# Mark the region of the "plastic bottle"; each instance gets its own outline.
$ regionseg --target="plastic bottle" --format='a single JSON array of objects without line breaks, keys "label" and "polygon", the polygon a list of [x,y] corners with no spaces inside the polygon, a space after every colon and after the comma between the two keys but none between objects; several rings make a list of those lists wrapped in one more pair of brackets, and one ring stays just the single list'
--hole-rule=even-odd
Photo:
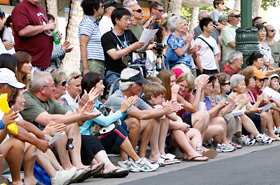
[{"label": "plastic bottle", "polygon": [[60,44],[60,39],[58,37],[58,30],[55,28],[52,32],[54,41],[56,45]]},{"label": "plastic bottle", "polygon": [[197,152],[202,155],[202,143],[199,139],[197,142],[196,149]]}]

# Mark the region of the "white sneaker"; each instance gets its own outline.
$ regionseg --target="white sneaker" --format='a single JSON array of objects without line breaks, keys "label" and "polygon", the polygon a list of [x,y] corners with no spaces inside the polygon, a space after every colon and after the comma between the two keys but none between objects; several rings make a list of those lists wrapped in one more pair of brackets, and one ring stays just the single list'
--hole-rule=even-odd
[{"label": "white sneaker", "polygon": [[248,146],[251,146],[255,144],[255,139],[251,139],[246,136],[242,135],[242,137],[238,138],[237,137],[237,142],[240,144]]},{"label": "white sneaker", "polygon": [[227,152],[232,152],[236,150],[236,148],[234,147],[230,147],[223,143],[224,144],[218,144],[216,147],[216,151],[220,152],[218,153]]},{"label": "white sneaker", "polygon": [[133,160],[129,160],[126,162],[118,161],[118,162],[117,166],[121,168],[129,170],[131,172],[141,172],[141,169],[137,166]]},{"label": "white sneaker", "polygon": [[139,163],[135,163],[138,167],[139,169],[140,167],[141,171],[146,172],[151,172],[157,170],[159,168],[159,164],[152,164],[144,158],[141,158]]},{"label": "white sneaker", "polygon": [[279,136],[280,134],[280,127],[276,127],[278,128],[274,127],[273,129],[275,134]]},{"label": "white sneaker", "polygon": [[272,143],[273,141],[273,139],[265,136],[266,135],[260,134],[257,136],[256,135],[256,139],[259,145],[268,145]]},{"label": "white sneaker", "polygon": [[76,170],[74,170],[73,168],[69,170],[63,170],[57,171],[57,174],[56,178],[51,178],[51,184],[54,185],[65,185],[69,184],[70,181],[73,175],[75,174]]}]

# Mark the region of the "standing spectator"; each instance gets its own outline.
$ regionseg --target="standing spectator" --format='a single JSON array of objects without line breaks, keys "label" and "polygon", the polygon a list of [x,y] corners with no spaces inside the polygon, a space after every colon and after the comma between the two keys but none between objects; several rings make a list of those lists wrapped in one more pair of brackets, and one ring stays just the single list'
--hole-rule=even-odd
[{"label": "standing spectator", "polygon": [[14,28],[15,46],[15,51],[25,51],[32,56],[32,65],[39,70],[44,70],[50,66],[51,56],[52,51],[53,47],[53,39],[51,31],[55,29],[56,26],[55,23],[49,23],[47,17],[46,13],[43,8],[39,4],[39,0],[23,0],[21,3],[17,4],[12,12],[12,20]]},{"label": "standing spectator", "polygon": [[278,68],[279,66],[280,49],[280,43],[274,40],[275,34],[276,36],[276,31],[273,25],[269,24],[270,25],[266,25],[267,31],[267,35],[265,41],[271,49],[272,56],[274,60],[274,68]]},{"label": "standing spectator", "polygon": [[203,33],[197,37],[195,41],[195,45],[197,45],[201,46],[201,50],[197,52],[198,57],[195,58],[195,61],[198,68],[197,71],[197,75],[204,74],[209,74],[218,73],[218,65],[219,67],[218,60],[218,54],[220,51],[215,41],[210,35],[213,31],[214,30],[213,23],[211,18],[204,18],[200,21],[199,25],[203,31]]},{"label": "standing spectator", "polygon": [[103,6],[101,2],[101,0],[83,0],[81,4],[81,5],[86,16],[81,22],[79,26],[79,35],[80,45],[81,61],[80,68],[83,74],[87,74],[90,70],[103,75],[104,71],[104,55],[103,50],[101,44],[101,38],[102,34],[100,32],[99,27],[99,23],[97,20],[103,13]]},{"label": "standing spectator", "polygon": [[111,15],[113,11],[114,11],[116,7],[123,5],[115,0],[108,0],[103,2],[104,9],[104,13],[102,19],[100,20],[99,27],[100,31],[102,35],[109,31],[111,31],[114,27],[113,23],[111,19]]},{"label": "standing spectator", "polygon": [[232,10],[228,12],[229,25],[228,23],[227,26],[225,26],[221,33],[222,45],[223,45],[222,52],[222,61],[223,65],[227,65],[227,63],[224,63],[227,61],[229,54],[233,51],[234,51],[236,44],[235,37],[236,33],[235,31],[240,21],[240,12],[237,10]]},{"label": "standing spectator", "polygon": [[18,81],[25,84],[28,88],[28,85],[29,81],[28,76],[31,72],[32,71],[31,58],[32,60],[31,56],[27,53],[23,51],[19,51],[14,54],[18,59],[18,61],[16,75]]},{"label": "standing spectator", "polygon": [[161,35],[162,29],[158,24],[159,24],[159,21],[162,17],[164,11],[163,8],[164,5],[161,2],[157,1],[152,1],[150,5],[150,15],[148,19],[144,22],[144,28],[146,28],[159,29],[157,33],[156,34],[156,42],[161,43],[162,43],[162,39]]},{"label": "standing spectator", "polygon": [[254,18],[253,21],[253,25],[255,28],[257,24],[263,24],[263,25],[267,23],[268,22],[264,22],[266,21],[261,17],[258,16]]},{"label": "standing spectator", "polygon": [[132,10],[133,11],[133,15],[134,19],[133,20],[130,28],[129,28],[133,33],[138,40],[140,39],[142,33],[144,28],[143,27],[143,26],[138,24],[138,21],[143,19],[143,12],[141,8],[138,4],[134,4],[129,6]]},{"label": "standing spectator", "polygon": [[234,51],[229,54],[228,61],[229,65],[227,67],[224,71],[224,73],[228,74],[231,78],[231,76],[238,73],[242,66],[243,62],[243,54],[239,51],[234,50]]},{"label": "standing spectator", "polygon": [[[3,41],[1,37],[0,38],[0,54],[5,53],[7,53],[7,51],[2,41]],[[0,30],[2,30],[4,26],[4,22],[2,18],[1,20],[1,16],[0,17]],[[0,16],[1,14],[1,11],[4,13],[1,9],[0,12]]]},{"label": "standing spectator", "polygon": [[211,13],[210,15],[213,21],[214,25],[214,28],[215,26],[218,30],[222,30],[224,27],[224,25],[218,22],[218,19],[224,14],[221,12],[224,8],[224,1],[222,0],[214,0],[213,3],[213,5],[215,9]]},{"label": "standing spectator", "polygon": [[[63,45],[58,44],[56,45],[53,41],[53,49],[54,47],[51,57],[51,67],[54,68],[61,68],[61,62],[63,58],[64,58],[66,53],[71,52],[73,49],[74,48],[69,46],[71,46],[71,43],[69,41],[65,41],[63,44]],[[49,22],[53,22],[55,21],[55,17],[53,15],[49,14],[47,14]]]},{"label": "standing spectator", "polygon": [[[1,29],[0,34],[2,40],[6,50],[7,50],[7,53],[13,54],[15,53],[14,44],[14,38],[12,32],[12,31],[7,25],[3,25],[5,26]],[[1,9],[0,12],[0,17],[3,21],[5,17],[5,14]],[[7,19],[6,24],[8,21],[8,19],[9,17],[9,20],[11,20],[10,16],[9,16]]]}]

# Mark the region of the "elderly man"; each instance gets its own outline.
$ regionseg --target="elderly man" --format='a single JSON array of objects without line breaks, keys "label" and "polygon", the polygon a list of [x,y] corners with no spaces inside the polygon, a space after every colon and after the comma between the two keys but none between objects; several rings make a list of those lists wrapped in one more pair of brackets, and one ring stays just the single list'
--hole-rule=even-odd
[{"label": "elderly man", "polygon": [[229,65],[227,67],[224,71],[224,73],[226,73],[231,77],[233,75],[238,73],[242,66],[243,62],[243,54],[239,51],[234,50],[234,51],[229,54],[228,61]]},{"label": "elderly man", "polygon": [[66,100],[69,106],[70,105],[73,109],[77,101],[78,97],[80,94],[82,89],[81,88],[81,83],[82,77],[80,73],[76,72],[72,72],[68,77],[67,83],[67,87],[66,94],[61,97],[61,98],[64,102]]},{"label": "elderly man", "polygon": [[113,11],[116,7],[123,5],[115,0],[107,0],[106,2],[105,0],[103,4],[104,8],[104,13],[101,20],[100,20],[99,24],[99,28],[102,35],[114,28],[114,26],[111,19],[111,15]]},{"label": "elderly man", "polygon": [[276,34],[276,30],[273,25],[269,24],[270,25],[266,25],[267,31],[267,35],[265,41],[269,46],[271,49],[272,56],[274,60],[275,64],[274,62],[274,68],[278,68],[279,66],[280,47],[280,43],[274,40],[274,38]]},{"label": "elderly man", "polygon": [[[136,104],[129,109],[128,108],[127,115],[129,117],[123,118],[128,127],[129,133],[129,139],[134,149],[135,149],[138,141],[139,133],[141,133],[141,139],[138,152],[139,157],[145,157],[146,149],[149,142],[150,141],[154,126],[154,118],[159,118],[166,114],[168,114],[178,110],[181,106],[176,103],[169,103],[159,109],[154,109],[151,107],[141,99],[139,98]],[[111,107],[115,110],[119,110],[121,103],[126,97],[135,96],[135,95],[139,96],[143,87],[143,83],[147,83],[148,81],[144,79],[139,71],[130,68],[126,68],[121,72],[120,90],[118,90],[112,95],[108,99],[105,103],[105,106]],[[119,165],[124,167],[127,165],[127,161],[122,163],[119,163]]]},{"label": "elderly man", "polygon": [[225,66],[228,63],[224,63],[227,61],[229,55],[235,48],[235,37],[236,33],[235,31],[237,28],[237,26],[240,22],[240,12],[237,10],[233,10],[229,11],[227,15],[228,15],[229,23],[223,29],[221,33],[222,45],[223,45],[222,52],[222,62]]},{"label": "elderly man", "polygon": [[[39,128],[43,128],[51,122],[62,123],[68,125],[66,128],[66,133],[58,140],[54,144],[64,169],[69,169],[74,168],[70,161],[68,151],[66,149],[66,145],[68,137],[73,139],[73,145],[77,148],[81,146],[81,136],[78,128],[74,129],[70,127],[76,127],[79,125],[83,125],[84,121],[95,118],[101,114],[97,114],[91,113],[92,109],[93,102],[87,102],[85,106],[78,113],[74,113],[69,111],[61,106],[56,101],[52,99],[52,95],[54,88],[54,82],[52,78],[49,73],[45,72],[37,72],[32,76],[30,80],[29,89],[23,93],[26,101],[24,110],[21,113],[24,119],[34,124],[37,124]],[[69,151],[72,161],[76,166],[81,165],[81,160],[78,156],[80,155],[72,150]],[[83,176],[85,172],[81,169],[76,172],[71,181],[74,181],[79,179]],[[75,123],[75,126],[70,124]]]},{"label": "elderly man", "polygon": [[15,41],[15,51],[25,51],[32,56],[32,65],[40,70],[44,70],[50,66],[51,56],[53,48],[53,39],[51,31],[55,29],[56,25],[52,22],[49,22],[46,13],[43,8],[39,4],[39,0],[24,0],[16,5],[12,12],[11,16],[13,24]]},{"label": "elderly man", "polygon": [[[13,184],[17,184],[21,185],[22,183],[20,176],[20,167],[24,158],[25,176],[25,184],[41,184],[33,177],[33,172],[35,157],[30,156],[31,153],[35,152],[37,147],[44,152],[48,149],[48,145],[46,141],[42,140],[46,135],[31,124],[27,123],[22,120],[16,119],[15,121],[18,126],[18,134],[13,137],[9,137],[5,138],[9,130],[5,127],[12,122],[5,122],[4,119],[4,113],[0,109],[0,114],[1,120],[6,124],[1,126],[0,137],[1,147],[1,152],[4,156],[1,156],[1,161],[3,160],[2,170],[5,171],[9,168],[12,176]],[[9,102],[15,94],[17,90],[25,87],[25,85],[18,82],[16,78],[14,73],[10,70],[6,68],[0,68],[0,94],[7,93],[7,101]],[[24,142],[33,144],[26,147]],[[35,137],[27,132],[31,132],[37,137]],[[15,119],[16,117],[12,115],[11,120]],[[24,153],[29,153],[25,156]]]}]

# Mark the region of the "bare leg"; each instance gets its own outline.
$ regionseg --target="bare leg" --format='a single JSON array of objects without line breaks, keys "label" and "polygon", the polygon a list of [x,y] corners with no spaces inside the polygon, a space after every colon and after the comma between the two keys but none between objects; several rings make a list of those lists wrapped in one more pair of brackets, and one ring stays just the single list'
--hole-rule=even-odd
[{"label": "bare leg", "polygon": [[36,161],[46,172],[52,179],[55,175],[56,171],[53,166],[52,166],[47,154],[45,153],[39,152],[41,153],[37,154]]},{"label": "bare leg", "polygon": [[144,158],[145,158],[146,151],[149,141],[150,141],[154,126],[154,119],[149,119],[151,120],[143,120],[139,121],[141,122],[140,133],[141,131],[141,141],[140,141],[138,153],[139,157]]},{"label": "bare leg", "polygon": [[132,145],[134,150],[136,150],[136,148],[139,136],[140,130],[140,121],[138,119],[131,117],[125,120],[125,121],[128,127],[129,133],[128,137],[130,141],[130,142]]},{"label": "bare leg", "polygon": [[209,125],[209,115],[207,111],[204,113],[200,112],[202,111],[198,111],[194,113],[193,113],[191,117],[191,120],[193,124],[193,128],[195,128],[199,130],[202,136],[202,141],[204,137],[206,132]]},{"label": "bare leg", "polygon": [[7,162],[8,162],[11,174],[13,181],[13,185],[21,185],[23,184],[20,177],[20,169],[23,158],[24,148],[25,143],[15,138],[9,138],[8,140],[1,144],[3,148],[4,152],[4,157]]},{"label": "bare leg", "polygon": [[[0,144],[0,165],[2,168],[3,163],[4,152],[2,147]],[[2,169],[1,167],[0,170],[0,174],[2,174]]]},{"label": "bare leg", "polygon": [[51,150],[47,150],[46,154],[47,154],[50,161],[53,167],[57,170],[62,170],[63,168],[58,162],[55,156]]},{"label": "bare leg", "polygon": [[66,147],[67,139],[68,139],[66,134],[65,134],[54,143],[56,149],[59,156],[61,162],[64,169],[71,169],[73,166],[70,161],[69,155],[67,149],[66,151]]},{"label": "bare leg", "polygon": [[216,145],[221,142],[222,136],[223,138],[223,133],[224,131],[222,126],[220,125],[209,125],[209,128],[208,126],[207,131],[204,138],[204,142],[209,140],[209,139],[213,138],[214,140],[213,144]]},{"label": "bare leg", "polygon": [[273,113],[273,118],[275,126],[278,127],[280,126],[280,115],[278,111],[274,110]]},{"label": "bare leg", "polygon": [[25,151],[23,160],[24,174],[25,175],[24,182],[26,184],[34,185],[38,182],[34,176],[34,172],[33,171],[36,157],[32,155],[37,149],[37,147],[28,143],[26,143],[25,146]]},{"label": "bare leg", "polygon": [[268,136],[273,138],[277,138],[279,137],[275,135],[273,130],[274,124],[272,114],[270,109],[268,112],[264,112],[267,114],[267,122]]},{"label": "bare leg", "polygon": [[159,150],[161,155],[166,155],[165,150],[165,146],[166,136],[168,131],[169,125],[170,120],[167,118],[163,120],[161,127],[159,138]]},{"label": "bare leg", "polygon": [[198,141],[200,140],[202,143],[201,134],[198,130],[194,128],[190,128],[190,131],[186,134],[189,139],[190,139],[191,143],[191,146],[194,147],[192,148],[196,150],[196,146]]},{"label": "bare leg", "polygon": [[259,133],[253,122],[248,116],[244,114],[245,115],[238,116],[241,118],[241,122],[243,126],[247,131],[251,133],[255,136],[259,135]]},{"label": "bare leg", "polygon": [[122,144],[120,146],[121,149],[131,158],[135,161],[137,161],[141,158],[135,153],[135,151],[132,147],[131,143],[129,141],[127,137]]}]

